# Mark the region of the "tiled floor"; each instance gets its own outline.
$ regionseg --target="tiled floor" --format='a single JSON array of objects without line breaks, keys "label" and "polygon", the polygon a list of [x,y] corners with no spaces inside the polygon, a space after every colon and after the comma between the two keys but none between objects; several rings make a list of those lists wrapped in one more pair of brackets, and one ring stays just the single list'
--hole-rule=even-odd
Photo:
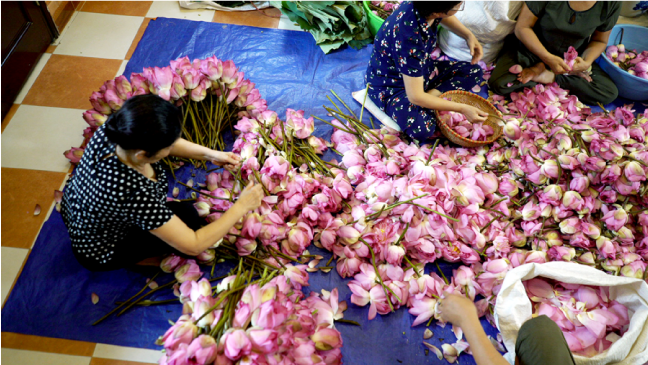
[{"label": "tiled floor", "polygon": [[[110,1],[89,1],[81,5],[61,34],[38,63],[9,113],[2,123],[1,165],[2,169],[1,286],[3,304],[21,270],[42,225],[53,208],[54,190],[61,190],[71,166],[63,156],[64,151],[81,143],[81,134],[85,126],[81,113],[91,107],[88,97],[106,81],[122,73],[150,21],[157,17],[165,17],[272,28],[300,30],[273,8],[250,12],[226,12],[210,10],[188,10],[180,8],[177,1],[142,1],[132,2]],[[156,363],[159,357],[159,351],[131,348],[2,332],[2,363],[8,365],[132,365]],[[43,209],[39,215],[33,215],[37,204]]]}]

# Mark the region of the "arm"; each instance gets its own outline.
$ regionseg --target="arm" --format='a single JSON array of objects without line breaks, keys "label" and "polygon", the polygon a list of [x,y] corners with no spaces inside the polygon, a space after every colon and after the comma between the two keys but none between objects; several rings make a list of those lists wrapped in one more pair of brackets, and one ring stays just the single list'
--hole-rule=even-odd
[{"label": "arm", "polygon": [[477,121],[481,122],[485,121],[488,114],[474,107],[468,105],[445,100],[424,91],[424,82],[423,77],[411,77],[404,75],[402,75],[404,82],[406,94],[410,102],[415,105],[430,109],[446,111],[454,111],[464,114],[472,123]]},{"label": "arm", "polygon": [[191,230],[179,217],[175,216],[165,224],[158,228],[150,231],[151,233],[179,251],[188,255],[195,256],[212,246],[227,234],[231,227],[235,224],[249,211],[255,209],[259,206],[264,195],[261,185],[254,185],[250,183],[241,194],[236,203],[216,221],[196,231]]},{"label": "arm", "polygon": [[535,33],[533,28],[538,18],[531,12],[526,4],[523,4],[523,7],[519,16],[515,29],[515,35],[530,51],[541,59],[544,63],[548,65],[555,74],[563,74],[570,70],[569,68],[562,58],[552,54],[544,47]]},{"label": "arm", "polygon": [[509,364],[495,348],[487,337],[482,327],[478,317],[476,308],[473,302],[465,297],[455,294],[451,294],[446,296],[440,303],[441,319],[461,327],[472,352],[474,358],[477,365],[507,365]]},{"label": "arm", "polygon": [[481,46],[474,34],[457,19],[456,16],[451,16],[440,21],[443,26],[459,36],[465,39],[470,50],[471,55],[473,56],[471,63],[476,64],[480,60],[483,55],[483,51]]},{"label": "arm", "polygon": [[170,154],[172,156],[180,157],[198,160],[204,160],[211,161],[215,164],[220,165],[224,165],[229,168],[236,168],[240,163],[240,156],[230,152],[224,152],[216,151],[211,149],[188,141],[182,138],[179,138],[172,148]]}]

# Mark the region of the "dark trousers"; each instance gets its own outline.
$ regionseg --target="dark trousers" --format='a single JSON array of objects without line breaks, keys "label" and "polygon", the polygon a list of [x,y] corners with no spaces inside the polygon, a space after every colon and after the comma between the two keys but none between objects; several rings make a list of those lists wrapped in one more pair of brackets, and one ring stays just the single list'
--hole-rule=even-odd
[{"label": "dark trousers", "polygon": [[575,364],[573,357],[566,341],[560,329],[555,322],[546,316],[542,315],[527,321],[521,327],[516,341],[515,352],[520,365],[566,365]]},{"label": "dark trousers", "polygon": [[[533,66],[541,62],[540,58],[527,49],[513,34],[506,39],[503,50],[496,62],[496,67],[492,72],[489,81],[489,87],[495,94],[506,95],[516,91],[520,91],[526,87],[532,87],[538,84],[532,81],[524,84],[519,82],[516,75],[509,72],[509,68],[517,64],[525,68]],[[605,105],[615,100],[618,95],[618,89],[611,79],[595,62],[592,66],[592,81],[590,82],[577,75],[556,75],[555,81],[562,88],[570,91],[571,95],[576,95],[583,104],[594,105],[600,102]]]},{"label": "dark trousers", "polygon": [[[115,243],[115,252],[111,260],[104,264],[98,262],[87,258],[80,255],[76,255],[78,261],[86,268],[92,271],[108,271],[123,268],[137,263],[145,259],[174,253],[181,256],[186,256],[163,241],[148,231],[145,231],[137,227],[131,227],[127,233],[125,238],[121,241]],[[192,203],[188,202],[166,202],[167,207],[186,224],[190,228],[195,231],[199,229],[206,222],[198,214]]]}]

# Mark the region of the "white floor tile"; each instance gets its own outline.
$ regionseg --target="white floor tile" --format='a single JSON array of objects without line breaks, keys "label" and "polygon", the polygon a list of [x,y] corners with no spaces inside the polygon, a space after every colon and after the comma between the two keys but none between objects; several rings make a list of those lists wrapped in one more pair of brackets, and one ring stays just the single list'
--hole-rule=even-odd
[{"label": "white floor tile", "polygon": [[124,59],[132,43],[143,20],[143,17],[128,16],[79,12],[75,19],[66,28],[65,33],[60,41],[60,45],[55,49],[54,54],[58,54],[113,59]]},{"label": "white floor tile", "polygon": [[1,358],[3,365],[85,365],[89,365],[91,360],[90,357],[57,354],[15,349],[2,348]]},{"label": "white floor tile", "polygon": [[51,55],[50,53],[44,53],[39,60],[30,74],[26,82],[13,103],[17,104],[21,104],[31,87],[49,59],[50,59]]},{"label": "white floor tile", "polygon": [[212,22],[215,11],[207,9],[189,9],[181,8],[177,1],[154,1],[149,10],[146,16],[150,18],[161,17],[183,19],[198,21]]},{"label": "white floor tile", "polygon": [[[128,60],[123,60],[120,67],[115,76],[116,77],[117,77],[123,74],[128,63]],[[130,75],[126,75],[127,78],[130,79]]]},{"label": "white floor tile", "polygon": [[67,149],[80,146],[83,140],[82,134],[87,125],[81,116],[85,110],[21,105],[2,135],[1,156],[2,154],[1,165],[5,167],[64,172],[68,171],[70,164],[63,154]]},{"label": "white floor tile", "polygon": [[8,247],[2,247],[1,252],[1,266],[0,270],[1,274],[1,288],[2,302],[3,304],[8,294],[29,251],[28,249]]},{"label": "white floor tile", "polygon": [[93,357],[127,361],[131,361],[157,364],[162,354],[161,351],[128,347],[101,344],[97,344],[94,352]]},{"label": "white floor tile", "polygon": [[288,30],[301,31],[305,31],[302,29],[288,18],[285,14],[282,13],[278,26],[278,29]]}]

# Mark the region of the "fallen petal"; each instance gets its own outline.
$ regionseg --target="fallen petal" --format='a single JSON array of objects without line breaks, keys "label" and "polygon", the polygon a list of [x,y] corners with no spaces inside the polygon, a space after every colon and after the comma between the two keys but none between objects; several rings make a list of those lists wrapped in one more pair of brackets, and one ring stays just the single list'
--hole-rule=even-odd
[{"label": "fallen petal", "polygon": [[423,338],[427,340],[428,339],[432,337],[433,336],[433,332],[430,329],[426,329],[424,333]]},{"label": "fallen petal", "polygon": [[54,198],[56,203],[60,203],[62,201],[63,193],[62,191],[56,190],[54,192]]},{"label": "fallen petal", "polygon": [[425,342],[422,343],[429,349],[434,352],[439,360],[440,360],[443,358],[443,354],[440,349],[439,349],[435,346]]},{"label": "fallen petal", "polygon": [[494,338],[490,336],[488,336],[488,338],[496,349],[498,351],[502,353],[506,351],[503,345]]},{"label": "fallen petal", "polygon": [[456,338],[458,341],[462,339],[463,337],[463,332],[461,328],[462,327],[460,327],[453,325],[452,330],[453,333],[455,334]]},{"label": "fallen petal", "polygon": [[91,296],[91,300],[93,304],[97,304],[99,300],[99,296],[95,293],[92,293]]},{"label": "fallen petal", "polygon": [[38,216],[41,212],[41,208],[39,204],[36,204],[34,211],[34,216]]},{"label": "fallen petal", "polygon": [[186,185],[190,187],[193,187],[194,183],[193,179],[191,179],[187,181]]},{"label": "fallen petal", "polygon": [[509,72],[513,74],[518,74],[522,72],[522,66],[518,64],[517,64],[515,65],[514,65],[509,68]]},{"label": "fallen petal", "polygon": [[177,198],[179,195],[180,190],[178,189],[180,188],[176,187],[174,188],[173,189],[172,196],[175,198]]},{"label": "fallen petal", "polygon": [[458,354],[457,349],[453,346],[449,344],[444,344],[442,345],[444,358],[450,363],[454,363],[456,361]]},{"label": "fallen petal", "polygon": [[156,284],[158,283],[152,280],[149,280],[148,285],[149,288],[151,289],[155,289],[160,285]]}]

